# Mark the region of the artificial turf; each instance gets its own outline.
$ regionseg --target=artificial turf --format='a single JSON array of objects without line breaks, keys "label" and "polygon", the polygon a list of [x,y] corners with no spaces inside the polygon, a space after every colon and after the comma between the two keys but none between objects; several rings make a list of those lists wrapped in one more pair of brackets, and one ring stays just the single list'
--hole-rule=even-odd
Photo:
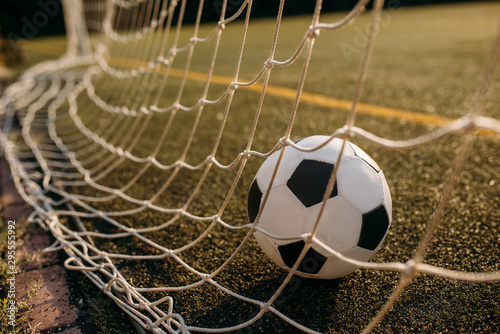
[{"label": "artificial turf", "polygon": [[[362,100],[367,103],[456,119],[468,112],[498,26],[499,3],[466,4],[400,8],[384,14]],[[460,271],[500,271],[499,161],[498,156],[499,136],[489,133],[477,135],[450,202],[425,257],[425,263]],[[388,149],[357,137],[351,139],[375,159],[384,172],[391,190],[393,203],[393,221],[385,242],[371,261],[378,262],[405,262],[412,257],[424,233],[463,140],[463,133],[458,133],[414,148],[403,150]],[[496,332],[500,325],[500,283],[475,284],[420,274],[409,286],[374,332],[387,333],[422,332]],[[314,280],[295,277],[274,304],[280,312],[307,327],[327,333],[360,332],[380,309],[398,283],[399,275],[395,272],[359,270],[347,276],[333,280]],[[352,99],[361,55],[345,45],[355,48],[369,21],[369,14],[363,14],[354,24],[339,31],[322,31],[316,42],[304,90],[341,99]],[[188,290],[143,293],[151,302],[170,294],[174,299],[174,312],[181,314],[188,325],[213,328],[236,325],[249,319],[260,310],[257,306],[234,298],[208,284]],[[286,273],[265,257],[254,239],[250,238],[229,265],[214,278],[218,283],[242,295],[263,301],[269,299],[284,279]],[[243,89],[237,89],[216,156],[221,163],[229,163],[246,147],[257,108],[258,93]],[[185,286],[200,279],[169,258],[158,260],[116,260],[115,264],[127,280],[137,287]],[[247,233],[247,229],[232,231],[216,225],[207,237],[192,248],[180,253],[180,257],[193,268],[209,273],[218,268],[236,249]],[[137,133],[146,116],[138,120],[104,113],[83,95],[77,99],[81,120],[108,141],[126,148],[131,142],[125,136]],[[288,123],[292,101],[271,93],[266,96],[251,149],[262,152],[269,151],[283,135]],[[96,145],[77,157],[91,170],[98,183],[119,189],[137,174],[145,164],[119,160]],[[291,135],[292,139],[318,134],[329,134],[345,123],[347,112],[301,102]],[[191,214],[212,216],[219,210],[236,174],[236,169],[224,170],[213,167],[188,209]],[[269,55],[274,20],[251,20],[239,78],[253,78]],[[408,139],[437,128],[431,121],[424,125],[404,118],[375,116],[359,113],[355,125],[379,136],[392,139]],[[185,161],[194,165],[202,162],[211,151],[224,108],[224,103],[205,107]],[[178,111],[157,156],[162,164],[174,163],[185,149],[196,111]],[[145,96],[139,81],[121,81],[104,76],[95,80],[96,90],[103,99],[117,105],[136,106]],[[237,187],[222,216],[223,221],[235,226],[246,225],[246,193],[262,159],[252,156],[247,163]],[[182,218],[164,229],[143,235],[166,247],[180,247],[200,235],[211,223]],[[178,208],[187,201],[203,172],[181,169],[168,187],[153,203],[163,207]],[[224,30],[214,71],[216,75],[232,76],[241,35],[241,27],[235,23]],[[292,54],[310,23],[310,17],[292,17],[284,19],[275,59],[284,60]],[[161,170],[153,166],[124,192],[137,199],[150,199],[175,172]],[[142,158],[152,153],[171,113],[154,114],[131,153]],[[95,238],[95,242],[104,252],[137,255],[159,252],[137,238],[129,237],[108,240]],[[174,215],[148,210],[115,218],[122,224],[136,228],[159,226]],[[296,329],[268,312],[242,333],[295,333]],[[291,66],[273,69],[270,84],[288,88],[296,88],[303,60],[303,55]],[[212,42],[195,47],[191,71],[205,72],[209,64]],[[188,80],[179,102],[187,107],[197,102],[203,89],[203,81]],[[498,119],[500,102],[499,86],[500,76],[497,72],[484,114]],[[93,331],[120,331],[123,319],[110,320],[105,313],[95,314]],[[157,105],[164,106],[176,100],[180,79],[172,78],[160,93]],[[135,207],[121,198],[91,205],[100,211],[113,213]],[[111,233],[119,229],[99,219],[82,219],[88,229]],[[129,50],[112,45],[111,56],[135,57],[142,54],[140,43]],[[62,117],[56,122],[60,133],[73,131],[72,121],[65,116],[68,105],[63,105],[58,112]],[[107,193],[88,186],[70,186],[68,192],[98,197]],[[36,48],[26,45],[27,54],[43,53],[43,45],[58,46],[61,38],[41,40]],[[207,99],[217,97],[226,87],[211,83]],[[332,22],[343,14],[324,14],[321,21]],[[186,55],[181,52],[173,65],[182,69]],[[180,41],[189,39],[191,27],[185,27]],[[101,177],[100,173],[117,161],[121,163]],[[157,83],[152,86],[151,102],[159,88]],[[87,286],[82,293],[90,296],[95,291]],[[212,26],[201,27],[200,36],[206,34]]]}]

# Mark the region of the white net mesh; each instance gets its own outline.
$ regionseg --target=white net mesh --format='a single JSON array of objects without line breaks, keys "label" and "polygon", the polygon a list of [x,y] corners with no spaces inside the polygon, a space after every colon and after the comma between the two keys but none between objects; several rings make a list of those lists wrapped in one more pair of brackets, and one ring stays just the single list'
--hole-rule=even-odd
[{"label": "white net mesh", "polygon": [[[331,330],[329,316],[334,310],[320,304],[326,314],[320,322],[301,317],[308,301],[293,299],[296,285],[318,284],[317,290],[303,293],[318,299],[336,283],[304,283],[290,272],[284,275],[265,258],[251,236],[256,227],[246,220],[246,193],[256,170],[264,159],[284,145],[304,150],[293,138],[320,131],[333,137],[358,138],[374,149],[397,156],[395,149],[417,149],[448,137],[457,142],[456,132],[465,135],[455,152],[450,153],[441,170],[445,179],[434,189],[436,196],[428,201],[427,211],[408,218],[396,209],[394,228],[402,227],[385,243],[395,248],[419,214],[428,222],[415,241],[401,240],[415,246],[403,257],[392,257],[388,251],[371,263],[350,260],[330,248],[330,253],[391,279],[383,299],[370,307],[371,321],[362,318],[354,330],[369,332],[376,327],[419,273],[467,282],[499,282],[498,251],[492,251],[489,261],[483,267],[449,265],[438,261],[423,262],[432,244],[441,223],[447,224],[457,216],[446,211],[447,205],[458,206],[454,192],[468,158],[472,155],[474,140],[487,141],[486,155],[497,148],[500,122],[496,116],[483,116],[484,110],[498,109],[498,101],[491,101],[500,49],[500,37],[496,37],[472,104],[460,110],[461,117],[409,112],[360,102],[378,30],[383,22],[383,1],[374,1],[372,13],[359,19],[366,23],[363,46],[347,49],[359,58],[359,69],[340,85],[349,85],[346,95],[354,96],[349,102],[310,90],[328,84],[334,86],[341,80],[341,69],[324,65],[330,54],[343,49],[327,47],[331,40],[338,45],[334,32],[352,22],[363,12],[368,1],[360,0],[348,14],[323,16],[319,0],[311,16],[288,24],[282,16],[286,3],[281,1],[274,20],[253,23],[251,1],[216,1],[210,14],[202,1],[195,4],[185,1],[84,1],[87,27],[100,34],[92,39],[95,51],[91,56],[70,55],[31,67],[4,95],[1,111],[5,120],[0,139],[18,189],[34,210],[30,218],[50,230],[57,240],[51,250],[64,249],[68,255],[65,267],[81,271],[141,325],[155,332],[190,332],[267,331],[260,328],[270,314],[285,321],[281,332],[296,330],[312,333]],[[370,122],[381,116],[418,125],[403,125],[404,131],[382,136]],[[490,221],[491,239],[498,247],[498,210],[494,207],[481,213]],[[494,186],[499,164],[491,163],[493,169],[483,168],[490,186]],[[302,257],[310,246],[321,243],[313,234],[298,236],[306,241]],[[408,199],[393,180],[395,205]],[[215,12],[220,20],[212,24],[200,23]],[[197,5],[196,17],[186,17],[187,7]],[[408,164],[422,164],[419,156]],[[291,26],[298,34],[286,35]]]}]

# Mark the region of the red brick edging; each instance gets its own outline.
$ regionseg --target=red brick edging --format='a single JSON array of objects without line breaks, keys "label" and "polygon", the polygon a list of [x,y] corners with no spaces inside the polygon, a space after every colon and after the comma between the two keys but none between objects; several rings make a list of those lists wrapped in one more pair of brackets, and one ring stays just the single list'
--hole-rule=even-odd
[{"label": "red brick edging", "polygon": [[[29,326],[36,331],[56,330],[63,334],[80,334],[81,332],[76,323],[78,316],[77,308],[69,303],[70,294],[66,278],[66,269],[59,262],[57,253],[40,253],[52,243],[49,235],[38,229],[27,233],[21,238],[16,240],[16,260],[21,263],[19,273],[15,275],[15,283],[16,299],[25,298],[33,283],[38,281],[38,289],[33,295],[29,303],[31,309],[23,312]],[[26,226],[29,213],[31,209],[23,200],[17,191],[11,177],[9,166],[5,158],[0,158],[0,192],[1,214],[5,226],[9,221],[15,221],[16,226]]]}]

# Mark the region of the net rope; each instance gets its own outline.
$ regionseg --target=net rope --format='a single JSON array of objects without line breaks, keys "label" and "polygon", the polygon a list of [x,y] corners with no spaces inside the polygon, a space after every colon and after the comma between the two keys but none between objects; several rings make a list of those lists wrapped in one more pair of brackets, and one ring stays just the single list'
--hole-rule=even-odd
[{"label": "net rope", "polygon": [[[240,77],[253,0],[245,0],[232,15],[228,15],[228,0],[223,0],[219,20],[207,34],[201,34],[204,1],[200,2],[188,42],[183,42],[183,22],[187,1],[112,0],[84,2],[87,26],[98,33],[98,38],[93,39],[94,52],[89,56],[66,55],[54,61],[43,62],[27,70],[20,79],[5,91],[0,110],[4,123],[0,138],[4,154],[10,165],[14,182],[22,197],[34,210],[29,218],[51,232],[56,241],[47,251],[64,249],[68,255],[64,267],[82,272],[132,318],[145,328],[157,333],[198,332],[213,333],[235,331],[249,327],[269,312],[305,333],[318,333],[281,312],[274,304],[287,286],[310,247],[317,246],[346,261],[366,269],[398,272],[401,276],[398,284],[390,297],[363,331],[368,334],[379,324],[410,283],[420,274],[438,275],[445,278],[470,282],[500,282],[500,272],[462,272],[424,263],[426,253],[479,130],[495,136],[500,132],[500,120],[481,115],[491,90],[493,75],[500,53],[500,32],[496,40],[476,92],[474,106],[463,116],[416,137],[404,140],[396,140],[380,137],[356,125],[356,119],[383,8],[383,0],[374,0],[368,38],[363,54],[354,94],[345,124],[332,132],[328,140],[315,148],[303,148],[291,138],[315,44],[322,31],[339,29],[351,23],[365,10],[369,0],[361,0],[338,22],[321,22],[321,0],[317,0],[309,28],[288,58],[276,58],[285,1],[281,1],[276,17],[272,41],[266,59],[254,77],[247,79]],[[321,212],[311,233],[287,238],[269,234],[257,225],[232,220],[227,209],[241,186],[241,179],[249,160],[262,160],[285,146],[304,152],[318,150],[334,138],[348,139],[356,136],[390,149],[413,148],[457,132],[465,132],[465,138],[445,182],[440,198],[417,250],[408,262],[362,262],[349,259],[315,238]],[[255,230],[277,239],[303,239],[306,245],[293,268],[270,298],[259,300],[234,291],[220,281],[220,275],[242,251]],[[167,293],[194,289],[207,284],[233,298],[256,306],[260,310],[248,320],[224,328],[206,328],[186,323],[182,315],[174,312],[176,300]],[[301,62],[286,129],[269,151],[254,150],[256,134],[273,70]],[[117,260],[148,261],[169,258],[198,278],[186,285],[136,286],[118,269]],[[249,88],[258,94],[257,106],[244,148],[233,157],[219,157],[220,147],[235,95]],[[215,228],[244,232],[244,237],[229,255],[213,270],[206,272],[189,263],[182,255],[207,240]],[[227,192],[216,210],[201,212],[192,205],[214,170],[232,171]],[[147,236],[153,232],[165,230],[182,219],[205,223],[205,227],[196,238],[174,248]],[[241,25],[241,35],[230,79],[214,73],[225,28],[230,24]],[[203,156],[191,156],[190,152],[205,108],[221,105],[210,150]],[[170,206],[159,203],[158,199],[178,190],[172,186],[185,171],[197,172],[200,176],[181,205]],[[173,161],[160,159],[165,142],[175,136],[174,122],[179,116],[190,114],[193,123],[186,126],[187,135]],[[114,253],[96,246],[95,240],[115,240],[135,237],[150,248],[150,254]],[[146,199],[133,192],[134,187],[152,170],[164,171],[166,178]],[[166,114],[164,126],[147,153],[136,149],[158,114]],[[134,227],[120,220],[125,217],[151,211],[164,214],[168,218],[157,224]],[[193,54],[200,45],[212,45],[203,73],[193,70]],[[128,164],[135,166],[133,174],[121,185],[108,184],[105,179]],[[200,94],[190,103],[182,102],[189,83],[194,81],[201,85]],[[85,227],[93,220],[113,226],[114,232],[101,232],[97,222],[93,231]],[[108,210],[99,205],[114,200],[126,202],[126,208]],[[336,178],[334,170],[324,195],[330,194]],[[153,292],[164,292],[164,296],[153,301],[145,296]],[[282,151],[270,182],[274,181],[284,150]],[[77,190],[89,186],[98,196]],[[182,54],[184,68],[173,66]],[[165,102],[166,91],[172,96],[172,101]],[[72,225],[61,217],[71,217]],[[263,197],[263,208],[267,199],[267,192]],[[213,90],[214,84],[225,88]],[[262,207],[255,221],[259,221]]]}]

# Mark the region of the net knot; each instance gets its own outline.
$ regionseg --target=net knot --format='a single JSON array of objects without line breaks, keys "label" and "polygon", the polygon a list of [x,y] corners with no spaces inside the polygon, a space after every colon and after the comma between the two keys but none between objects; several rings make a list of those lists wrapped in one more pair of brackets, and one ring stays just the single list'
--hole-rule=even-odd
[{"label": "net knot", "polygon": [[313,237],[311,233],[308,233],[303,235],[303,239],[306,243],[311,244],[313,243]]},{"label": "net knot", "polygon": [[264,62],[264,66],[268,69],[273,69],[271,68],[275,65],[272,63],[272,59],[268,58],[270,59],[268,59]]},{"label": "net knot", "polygon": [[225,24],[222,22],[218,22],[217,27],[217,29],[221,30],[225,29]]},{"label": "net knot", "polygon": [[308,32],[308,36],[309,38],[314,39],[318,37],[320,33],[320,29],[315,27],[316,26],[310,26]]},{"label": "net knot", "polygon": [[463,130],[466,132],[470,132],[474,131],[477,125],[476,124],[476,118],[472,115],[468,115],[464,117],[466,122],[463,127]]},{"label": "net knot", "polygon": [[129,108],[125,108],[123,109],[126,115],[132,116],[134,117],[138,115],[136,114],[138,114],[136,110],[128,109]]},{"label": "net knot", "polygon": [[278,142],[279,142],[280,145],[284,147],[288,145],[288,141],[286,137],[281,137]]},{"label": "net knot", "polygon": [[239,88],[238,87],[238,86],[236,82],[231,82],[230,87],[229,85],[229,89],[233,90],[233,91]]},{"label": "net knot", "polygon": [[352,135],[351,136],[351,131],[348,125],[344,125],[339,132],[341,138],[348,140]]},{"label": "net knot", "polygon": [[267,312],[269,310],[269,306],[271,306],[267,303],[262,303],[261,302],[260,307],[264,312]]},{"label": "net knot", "polygon": [[108,53],[108,48],[103,44],[99,44],[96,48],[96,50],[99,54],[104,55]]},{"label": "net knot", "polygon": [[146,329],[154,329],[154,325],[153,322],[149,319],[147,319],[145,326]]},{"label": "net knot", "polygon": [[417,264],[415,260],[411,259],[406,263],[406,265],[403,271],[402,272],[403,276],[406,276],[411,277],[415,276],[417,272],[416,267]]},{"label": "net knot", "polygon": [[243,157],[247,159],[250,158],[251,154],[250,151],[245,149],[242,153]]},{"label": "net knot", "polygon": [[146,107],[145,106],[141,106],[140,110],[143,114],[147,115],[151,113],[152,111]]},{"label": "net knot", "polygon": [[158,56],[156,59],[157,64],[158,63],[161,63],[165,65],[168,65],[169,64],[169,60],[162,56]]}]

